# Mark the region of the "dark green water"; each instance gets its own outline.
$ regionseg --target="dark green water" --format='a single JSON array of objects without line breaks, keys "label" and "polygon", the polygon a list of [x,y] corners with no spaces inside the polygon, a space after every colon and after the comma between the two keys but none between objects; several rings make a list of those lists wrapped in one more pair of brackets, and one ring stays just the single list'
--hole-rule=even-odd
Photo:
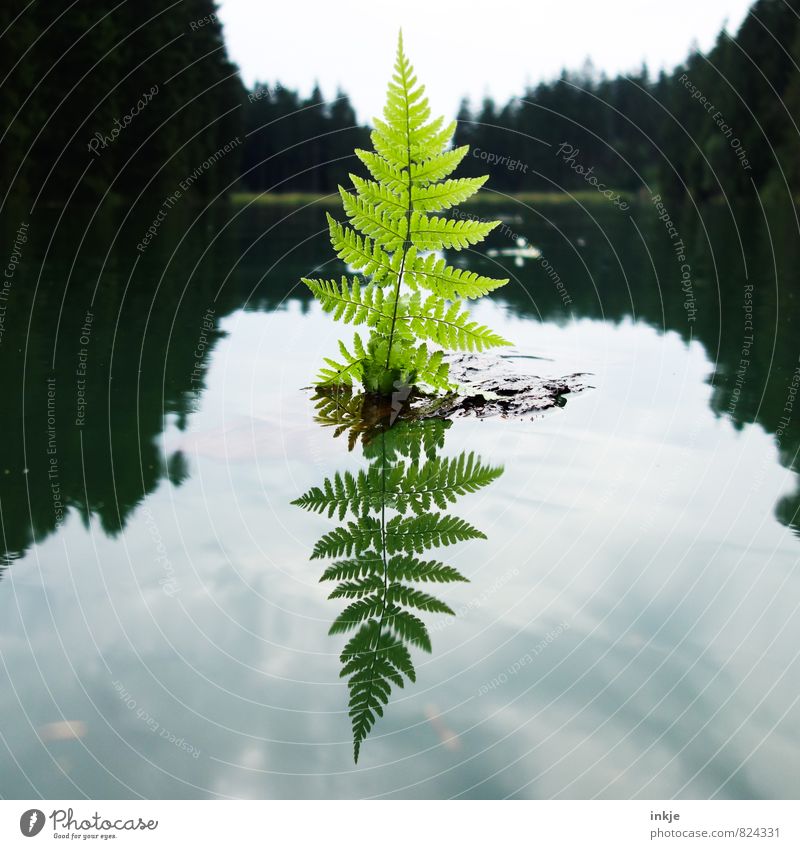
[{"label": "dark green water", "polygon": [[372,458],[317,422],[307,385],[341,332],[306,296],[296,279],[317,269],[334,277],[321,208],[222,207],[200,215],[177,206],[141,252],[149,220],[98,214],[89,227],[74,211],[8,215],[2,225],[3,263],[15,260],[0,294],[3,383],[0,497],[5,570],[0,581],[0,795],[7,797],[687,797],[796,797],[798,793],[800,576],[798,460],[798,228],[794,210],[753,207],[669,210],[673,233],[645,199],[631,214],[609,205],[526,207],[511,201],[468,213],[503,218],[506,226],[467,260],[472,269],[513,280],[475,315],[516,343],[519,367],[547,377],[589,371],[593,388],[537,421],[456,420],[433,456],[475,455],[504,474],[461,500],[453,511],[487,535],[449,547],[445,561],[471,580],[435,588],[457,616],[426,615],[434,651],[413,653],[418,681],[395,694],[355,766],[338,655],[346,638],[326,634],[342,606],[319,581],[325,563],[309,559],[315,542],[336,523],[289,503],[335,473],[366,468]]}]

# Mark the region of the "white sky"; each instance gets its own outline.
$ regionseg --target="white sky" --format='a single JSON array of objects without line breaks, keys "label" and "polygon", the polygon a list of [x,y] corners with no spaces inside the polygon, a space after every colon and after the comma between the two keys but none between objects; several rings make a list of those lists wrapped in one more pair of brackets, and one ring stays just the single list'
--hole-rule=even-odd
[{"label": "white sky", "polygon": [[684,60],[693,41],[703,49],[711,47],[724,24],[734,33],[754,0],[526,0],[495,0],[488,2],[441,0],[405,0],[389,4],[379,0],[310,0],[280,3],[261,0],[220,0],[220,14],[231,59],[239,65],[246,83],[278,81],[307,95],[318,80],[326,98],[333,98],[338,84],[349,94],[362,120],[368,120],[382,109],[386,82],[390,75],[398,28],[403,27],[406,50],[429,96],[434,113],[454,116],[462,95],[469,95],[475,105],[487,92],[501,103],[522,92],[525,84],[556,77],[563,67],[577,71],[589,56],[599,70],[612,74],[634,70],[645,60],[652,71],[672,67]]}]

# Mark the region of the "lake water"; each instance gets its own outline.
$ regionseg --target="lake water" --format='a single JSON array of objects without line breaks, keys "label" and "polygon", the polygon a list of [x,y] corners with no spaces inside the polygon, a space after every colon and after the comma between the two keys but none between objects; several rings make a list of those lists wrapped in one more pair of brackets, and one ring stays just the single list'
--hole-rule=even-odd
[{"label": "lake water", "polygon": [[481,491],[461,497],[452,510],[487,535],[448,547],[445,559],[471,580],[436,588],[457,616],[427,615],[434,651],[414,653],[418,681],[395,693],[353,766],[346,684],[338,677],[344,636],[327,636],[342,605],[318,579],[327,562],[309,559],[315,542],[337,522],[289,503],[328,476],[367,467],[365,448],[317,422],[308,386],[321,362],[350,331],[324,316],[296,282],[303,273],[341,274],[324,237],[324,207],[230,206],[202,214],[177,207],[140,251],[151,217],[104,211],[85,226],[58,210],[7,216],[3,223],[4,266],[17,244],[20,261],[7,279],[0,350],[4,378],[0,451],[0,511],[6,567],[0,581],[0,795],[4,797],[95,798],[141,797],[797,798],[800,793],[800,615],[798,446],[798,229],[794,210],[754,207],[669,210],[673,233],[646,198],[629,213],[609,205],[497,203],[469,214],[502,217],[506,225],[466,258],[473,270],[512,278],[509,286],[477,305],[475,316],[515,342],[516,368],[546,377],[588,372],[591,388],[535,421],[456,419],[445,432],[440,456],[472,452],[504,473]]}]

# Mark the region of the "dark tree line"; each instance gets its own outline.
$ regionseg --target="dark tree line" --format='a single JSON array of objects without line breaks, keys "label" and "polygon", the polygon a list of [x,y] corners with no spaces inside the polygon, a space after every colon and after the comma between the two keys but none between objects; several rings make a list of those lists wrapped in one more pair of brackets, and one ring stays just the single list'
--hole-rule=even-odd
[{"label": "dark tree line", "polygon": [[[174,5],[151,0],[81,0],[70,6],[38,0],[5,0],[0,6],[0,84],[3,94],[0,116],[0,170],[4,192],[31,200],[62,202],[72,195],[77,200],[97,200],[107,192],[128,200],[149,184],[155,191],[167,193],[216,151],[242,133],[242,109],[247,97],[235,66],[229,61],[212,0],[186,0]],[[197,192],[211,196],[239,176],[238,156],[222,158],[198,180]]]},{"label": "dark tree line", "polygon": [[325,193],[336,191],[337,185],[350,185],[347,176],[359,164],[353,153],[355,148],[369,147],[369,130],[358,125],[355,112],[347,96],[340,91],[332,102],[326,104],[317,86],[307,99],[279,84],[273,86],[259,83],[248,96],[246,119],[247,142],[244,151],[242,167],[242,182],[245,189],[252,191],[291,191]]},{"label": "dark tree line", "polygon": [[[232,186],[248,191],[332,192],[358,164],[352,148],[369,146],[368,128],[360,126],[346,94],[326,103],[317,87],[308,98],[278,84],[260,84],[248,93],[227,55],[213,0],[186,0],[170,6],[150,0],[79,0],[68,8],[38,0],[6,0],[0,7],[0,84],[3,94],[0,116],[0,172],[5,190],[18,197],[63,203],[70,196],[94,201],[106,194],[129,200],[147,186],[165,196],[207,159],[238,137],[241,142],[214,162],[191,187],[196,198],[212,197]],[[697,199],[785,187],[800,193],[800,158],[797,154],[800,100],[800,0],[757,0],[735,36],[722,35],[707,54],[694,51],[680,68],[653,78],[646,70],[609,79],[588,66],[531,88],[502,106],[489,99],[478,105],[462,104],[455,142],[472,146],[462,173],[491,173],[491,189],[502,192],[587,189],[587,169],[602,185],[633,193],[647,187],[673,197],[690,190]]]},{"label": "dark tree line", "polygon": [[[491,174],[490,188],[503,193],[587,189],[586,170],[603,185],[633,193],[648,188],[676,198],[688,190],[699,200],[723,194],[738,196],[752,192],[752,185],[767,191],[785,188],[784,179],[795,194],[800,193],[800,71],[800,0],[757,0],[735,36],[721,35],[707,55],[695,50],[681,67],[653,78],[644,67],[637,73],[609,78],[595,72],[590,63],[578,72],[564,72],[559,80],[541,83],[503,106],[488,98],[476,107],[465,101],[460,108],[456,144],[470,144],[471,150],[462,167],[462,174]],[[354,146],[368,145],[366,128],[358,127],[346,97],[326,105],[317,90],[307,99],[280,87],[257,86],[246,111],[248,128],[264,127],[248,139],[243,187],[254,192],[270,189],[331,192],[358,163],[350,154]]]},{"label": "dark tree line", "polygon": [[[707,55],[695,50],[675,71],[651,79],[645,67],[638,73],[609,79],[595,74],[589,66],[579,73],[564,73],[558,81],[540,84],[501,108],[487,100],[477,110],[463,104],[457,141],[507,158],[523,166],[492,168],[492,187],[502,191],[549,190],[556,184],[572,189],[586,187],[585,176],[574,166],[577,162],[613,188],[638,191],[644,184],[673,197],[690,190],[699,200],[724,193],[735,196],[751,193],[753,182],[760,191],[785,188],[784,178],[795,195],[800,191],[800,132],[800,0],[757,0],[734,37],[722,33]],[[466,167],[474,174],[486,172],[486,162],[476,157],[474,149]],[[565,161],[571,151],[579,151],[569,163]]]}]

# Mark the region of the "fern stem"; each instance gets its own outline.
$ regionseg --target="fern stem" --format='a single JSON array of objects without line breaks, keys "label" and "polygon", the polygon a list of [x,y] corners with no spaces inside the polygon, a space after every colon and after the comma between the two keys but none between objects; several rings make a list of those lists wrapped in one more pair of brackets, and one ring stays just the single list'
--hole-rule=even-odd
[{"label": "fern stem", "polygon": [[401,281],[403,277],[405,264],[408,251],[411,245],[411,219],[413,207],[412,196],[411,141],[410,120],[408,98],[408,84],[405,68],[403,74],[403,82],[405,98],[406,133],[406,159],[408,174],[408,204],[406,212],[406,236],[403,246],[403,253],[398,273],[392,319],[389,336],[389,341],[385,369],[389,369],[390,358],[397,316],[397,312],[400,295]]},{"label": "fern stem", "polygon": [[[378,619],[378,626],[367,679],[371,684],[374,680],[374,669],[383,629],[388,595],[388,567],[386,543],[386,461],[385,434],[381,433],[381,440],[381,526],[381,550],[384,572],[384,584],[380,615]],[[355,762],[358,762],[358,747],[355,756]],[[357,745],[360,749],[360,740]]]}]

